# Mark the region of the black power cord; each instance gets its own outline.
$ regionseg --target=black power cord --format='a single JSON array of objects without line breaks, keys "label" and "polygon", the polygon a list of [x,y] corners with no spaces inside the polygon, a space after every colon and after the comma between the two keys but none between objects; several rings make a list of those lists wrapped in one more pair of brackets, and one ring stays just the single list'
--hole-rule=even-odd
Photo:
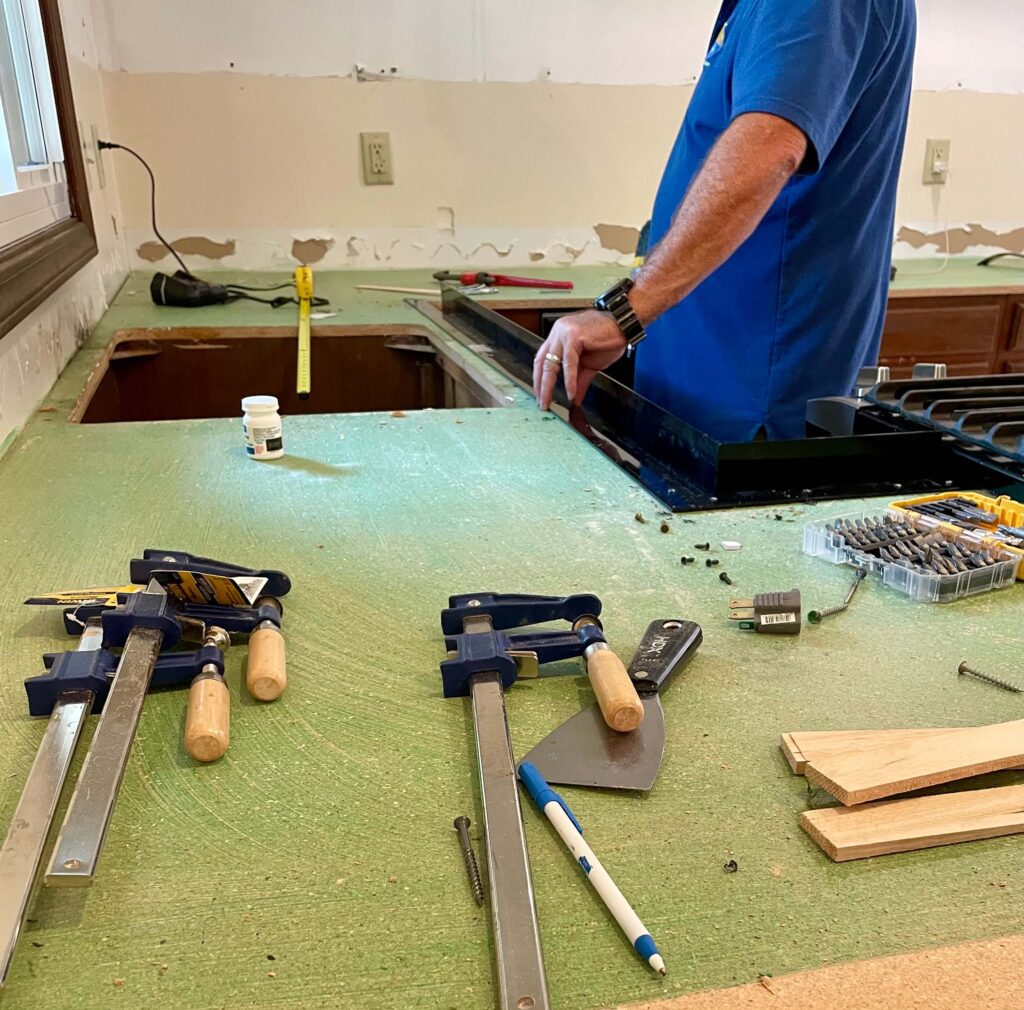
[{"label": "black power cord", "polygon": [[[247,293],[279,290],[285,288],[294,288],[294,280],[264,287],[237,284],[213,285],[190,272],[179,254],[160,232],[157,222],[156,209],[156,179],[151,167],[139,153],[128,146],[105,140],[97,140],[97,150],[122,150],[133,156],[146,169],[151,185],[150,203],[152,229],[156,237],[182,268],[171,278],[159,273],[155,276],[151,285],[151,292],[155,303],[166,305],[189,306],[222,303],[243,299],[259,302],[277,308],[287,304],[298,304],[298,298],[279,296],[272,299],[259,298]],[[317,307],[329,305],[329,299],[314,296],[310,304]]]},{"label": "black power cord", "polygon": [[185,274],[189,277],[194,277],[188,269],[179,255],[159,231],[156,214],[156,183],[154,173],[144,158],[134,150],[124,145],[105,140],[98,140],[97,145],[98,150],[115,149],[122,150],[130,154],[140,162],[148,174],[151,185],[151,222],[153,231],[157,238],[176,260]]}]

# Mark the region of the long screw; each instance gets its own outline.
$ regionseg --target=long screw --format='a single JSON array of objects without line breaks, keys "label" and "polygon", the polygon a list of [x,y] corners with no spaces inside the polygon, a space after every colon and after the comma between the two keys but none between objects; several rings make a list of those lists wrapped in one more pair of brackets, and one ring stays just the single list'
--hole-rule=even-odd
[{"label": "long screw", "polygon": [[1024,689],[1005,680],[972,668],[968,666],[966,662],[961,662],[957,671],[959,675],[969,675],[1014,693],[1024,693]]},{"label": "long screw", "polygon": [[484,893],[479,868],[468,831],[471,822],[467,816],[458,816],[453,823],[458,833],[461,850],[474,899],[479,907],[484,904]]},{"label": "long screw", "polygon": [[863,569],[859,569],[856,574],[855,579],[848,591],[843,603],[840,605],[820,610],[816,610],[808,612],[808,620],[813,624],[818,624],[824,619],[828,617],[841,612],[848,608],[861,582],[866,577],[866,573]]}]

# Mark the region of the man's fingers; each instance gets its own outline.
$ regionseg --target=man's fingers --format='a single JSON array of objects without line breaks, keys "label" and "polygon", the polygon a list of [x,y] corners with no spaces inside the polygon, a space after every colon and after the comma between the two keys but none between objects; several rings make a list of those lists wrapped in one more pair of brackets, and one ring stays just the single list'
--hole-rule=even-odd
[{"label": "man's fingers", "polygon": [[579,361],[579,351],[574,343],[567,343],[564,349],[564,357],[562,366],[566,391],[571,402],[574,400],[577,382]]},{"label": "man's fingers", "polygon": [[576,405],[581,404],[590,385],[597,373],[597,370],[587,368],[583,367],[578,370],[576,381],[576,388],[574,393],[570,394],[572,403]]},{"label": "man's fingers", "polygon": [[560,370],[559,366],[555,363],[542,358],[540,389],[538,396],[538,404],[542,410],[546,410],[550,407]]},{"label": "man's fingers", "polygon": [[[533,363],[533,386],[535,398],[540,399],[542,379],[546,361],[545,355],[550,352],[557,353],[552,351],[550,337],[542,345],[536,354]],[[550,369],[550,362],[546,365]]]}]

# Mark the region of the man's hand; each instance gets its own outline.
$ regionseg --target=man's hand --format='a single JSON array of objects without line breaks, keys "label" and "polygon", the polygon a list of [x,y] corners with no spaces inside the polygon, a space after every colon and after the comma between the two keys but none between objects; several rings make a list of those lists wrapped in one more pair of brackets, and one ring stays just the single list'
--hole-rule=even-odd
[{"label": "man's hand", "polygon": [[[563,371],[566,391],[572,404],[580,404],[596,373],[608,367],[620,358],[626,350],[626,339],[610,314],[588,309],[559,319],[535,356],[533,370],[534,390],[540,409],[549,409],[560,370]],[[556,356],[561,364],[547,358],[548,354]]]}]

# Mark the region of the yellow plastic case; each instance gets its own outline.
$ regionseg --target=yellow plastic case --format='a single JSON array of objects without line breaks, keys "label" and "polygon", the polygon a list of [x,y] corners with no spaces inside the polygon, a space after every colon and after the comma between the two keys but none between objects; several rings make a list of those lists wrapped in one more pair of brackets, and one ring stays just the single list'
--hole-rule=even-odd
[{"label": "yellow plastic case", "polygon": [[[979,493],[956,491],[929,495],[903,501],[893,502],[889,507],[897,511],[908,512],[920,515],[914,508],[915,505],[953,498],[960,498],[968,500],[987,511],[997,514],[998,518],[996,525],[1005,525],[1017,528],[1024,528],[1024,505],[1006,496],[994,498]],[[989,541],[999,544],[1000,548],[1010,553],[1024,557],[1024,550],[1005,545],[997,541]],[[961,530],[954,525],[935,520],[941,528],[949,530]],[[1024,563],[1018,570],[1017,581],[1024,580]],[[985,529],[980,525],[977,530],[983,535]]]}]

